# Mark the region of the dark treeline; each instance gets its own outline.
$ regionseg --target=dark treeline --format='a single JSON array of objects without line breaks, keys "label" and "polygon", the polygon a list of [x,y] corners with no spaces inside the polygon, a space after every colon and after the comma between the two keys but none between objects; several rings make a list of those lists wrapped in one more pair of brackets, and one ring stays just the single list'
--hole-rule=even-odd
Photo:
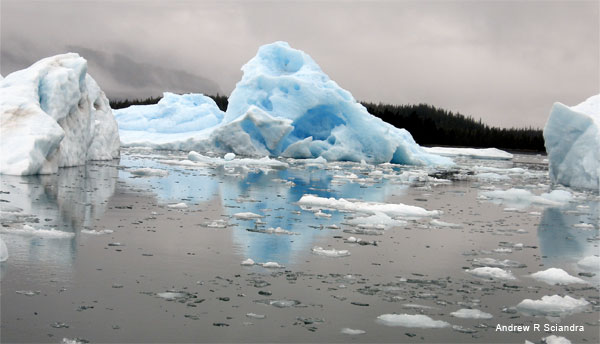
[{"label": "dark treeline", "polygon": [[514,150],[524,150],[545,152],[542,130],[530,128],[501,128],[491,127],[464,115],[437,108],[427,104],[411,105],[390,105],[384,104],[362,103],[370,113],[395,126],[409,131],[417,143],[421,145],[436,145],[459,146],[486,148],[490,147]]},{"label": "dark treeline", "polygon": [[[410,105],[396,105],[367,103],[363,102],[369,113],[399,128],[404,128],[410,132],[417,143],[421,145],[438,145],[486,148],[492,147],[503,149],[545,152],[544,141],[541,130],[530,128],[501,128],[491,127],[464,115],[437,108],[428,104]],[[157,96],[145,99],[127,100],[111,100],[110,104],[113,109],[125,108],[131,105],[145,105],[157,103],[161,98]],[[222,111],[226,111],[228,102],[227,96],[222,95],[210,96]]]}]

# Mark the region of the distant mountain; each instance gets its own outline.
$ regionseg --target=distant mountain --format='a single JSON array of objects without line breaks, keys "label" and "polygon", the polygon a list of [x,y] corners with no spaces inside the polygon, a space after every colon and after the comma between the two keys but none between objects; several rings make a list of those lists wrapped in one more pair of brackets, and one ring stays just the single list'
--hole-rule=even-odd
[{"label": "distant mountain", "polygon": [[123,54],[117,53],[108,53],[80,46],[66,46],[69,51],[78,53],[88,61],[88,68],[98,83],[105,91],[110,99],[127,99],[145,97],[149,94],[161,96],[163,92],[184,93],[223,94],[218,84],[210,79],[177,69],[138,62]]}]

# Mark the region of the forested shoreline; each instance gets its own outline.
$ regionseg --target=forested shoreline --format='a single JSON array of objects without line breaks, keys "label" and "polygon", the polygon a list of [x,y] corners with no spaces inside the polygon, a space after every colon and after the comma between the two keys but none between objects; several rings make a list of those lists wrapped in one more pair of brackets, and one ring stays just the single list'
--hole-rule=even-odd
[{"label": "forested shoreline", "polygon": [[[428,146],[440,145],[445,146],[485,148],[491,147],[508,150],[539,152],[545,152],[542,130],[531,128],[501,128],[489,126],[468,116],[435,107],[427,104],[409,105],[396,105],[361,102],[367,109],[369,113],[399,128],[403,128],[409,131],[418,144]],[[145,99],[110,100],[110,104],[113,109],[119,109],[134,105],[147,105],[157,103],[162,97],[150,97]],[[210,96],[222,111],[226,111],[228,102],[226,96],[222,95]]]}]

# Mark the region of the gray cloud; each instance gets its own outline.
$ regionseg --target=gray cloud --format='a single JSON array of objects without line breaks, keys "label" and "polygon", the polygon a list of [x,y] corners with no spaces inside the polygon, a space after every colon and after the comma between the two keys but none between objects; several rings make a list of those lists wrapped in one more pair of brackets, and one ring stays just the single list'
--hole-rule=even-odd
[{"label": "gray cloud", "polygon": [[0,71],[4,74],[25,66],[42,57],[63,52],[75,47],[90,61],[90,71],[107,93],[140,96],[156,95],[156,91],[170,89],[178,92],[199,91],[214,80],[227,95],[241,76],[240,67],[253,56],[260,45],[277,40],[286,40],[293,46],[310,54],[328,75],[360,100],[395,103],[428,103],[482,119],[491,125],[542,127],[554,100],[573,105],[600,91],[599,5],[597,1],[553,2],[523,1],[317,1],[313,2],[233,1],[96,1],[39,2],[3,0],[0,4]]}]

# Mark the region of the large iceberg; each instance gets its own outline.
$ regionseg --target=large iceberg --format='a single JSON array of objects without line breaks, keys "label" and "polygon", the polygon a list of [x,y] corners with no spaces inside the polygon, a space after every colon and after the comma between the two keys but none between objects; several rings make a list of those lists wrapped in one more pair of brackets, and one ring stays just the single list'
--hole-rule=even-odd
[{"label": "large iceberg", "polygon": [[[257,55],[242,67],[243,77],[230,96],[228,108],[220,123],[210,126],[214,118],[218,118],[216,105],[197,111],[198,120],[202,125],[187,130],[185,123],[178,122],[183,117],[157,108],[139,107],[116,111],[124,144],[129,146],[144,145],[156,148],[207,151],[253,156],[279,156],[297,158],[313,158],[322,157],[328,160],[380,163],[389,162],[403,164],[452,164],[451,159],[426,152],[414,140],[407,130],[397,128],[369,114],[365,108],[355,100],[349,92],[341,88],[324,73],[312,58],[303,52],[292,48],[285,42],[276,42],[259,48]],[[173,106],[186,107],[184,96],[172,96]],[[161,128],[171,125],[186,130],[178,133],[166,133]],[[150,117],[155,121],[152,125],[146,120]]]},{"label": "large iceberg", "polygon": [[543,134],[548,155],[550,176],[553,181],[568,186],[596,190],[600,190],[600,95],[594,95],[578,105],[571,107],[558,103],[554,104],[547,122],[544,128]]},{"label": "large iceberg", "polygon": [[87,74],[87,61],[74,52],[42,59],[28,68],[12,73],[0,81],[0,173],[19,175],[54,173],[61,167],[81,165],[90,160],[108,160],[118,157],[120,145],[117,124],[114,118],[107,98],[92,77]]}]

